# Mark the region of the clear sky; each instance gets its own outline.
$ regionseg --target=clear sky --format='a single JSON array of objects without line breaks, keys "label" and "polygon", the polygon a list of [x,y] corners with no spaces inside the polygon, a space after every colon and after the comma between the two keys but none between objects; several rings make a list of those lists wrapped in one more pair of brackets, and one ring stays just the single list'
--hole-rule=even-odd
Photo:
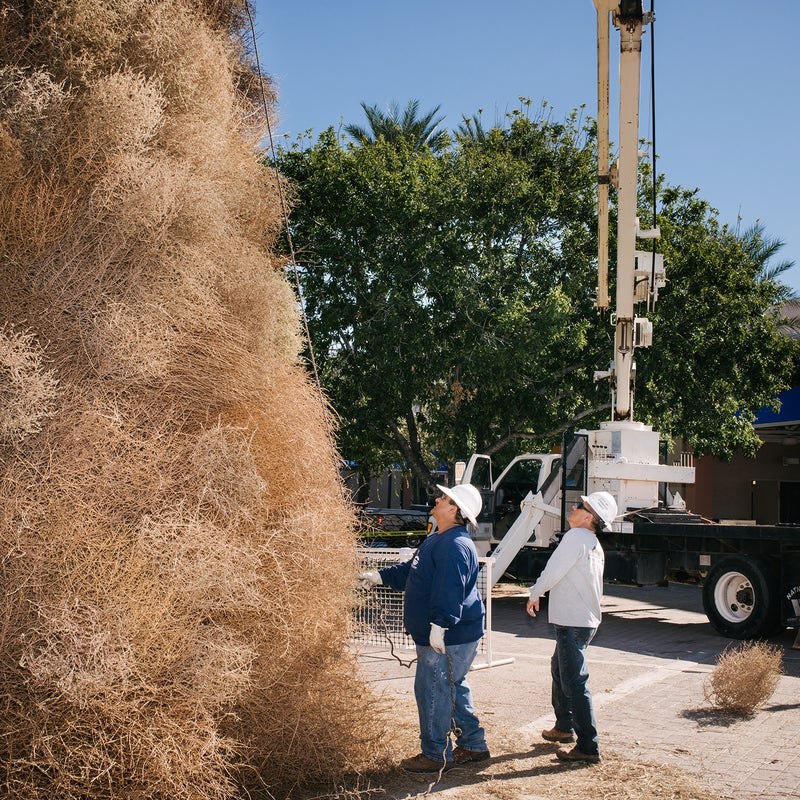
[{"label": "clear sky", "polygon": [[[419,99],[422,113],[439,105],[446,129],[455,129],[463,117],[481,112],[486,127],[503,120],[505,113],[519,107],[519,97],[531,98],[535,107],[547,101],[554,119],[561,119],[572,109],[585,104],[585,114],[596,117],[596,14],[592,0],[344,0],[255,1],[255,20],[262,68],[276,80],[279,92],[277,135],[293,138],[311,128],[314,138],[329,125],[367,124],[360,103],[386,108],[395,101],[402,109],[410,99]],[[721,221],[743,229],[760,220],[769,235],[786,243],[778,258],[797,262],[783,279],[800,293],[800,157],[797,150],[800,143],[800,0],[654,0],[656,23],[645,30],[640,135],[652,139],[650,76],[651,40],[655,42],[655,98],[657,167],[670,184],[694,189],[718,211]],[[612,115],[614,111],[618,33],[611,27]],[[611,140],[618,139],[612,120]]]}]

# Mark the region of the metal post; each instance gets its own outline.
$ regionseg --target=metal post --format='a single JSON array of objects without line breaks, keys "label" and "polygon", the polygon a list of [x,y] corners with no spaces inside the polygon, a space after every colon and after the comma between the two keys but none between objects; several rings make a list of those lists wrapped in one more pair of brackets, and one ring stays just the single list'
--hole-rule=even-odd
[{"label": "metal post", "polygon": [[512,657],[495,661],[492,654],[492,588],[494,584],[492,577],[492,570],[494,563],[494,559],[492,557],[480,559],[484,564],[484,568],[483,573],[486,577],[485,608],[486,606],[485,632],[486,655],[487,659],[486,663],[478,664],[473,663],[471,670],[472,671],[513,663],[516,660]]}]

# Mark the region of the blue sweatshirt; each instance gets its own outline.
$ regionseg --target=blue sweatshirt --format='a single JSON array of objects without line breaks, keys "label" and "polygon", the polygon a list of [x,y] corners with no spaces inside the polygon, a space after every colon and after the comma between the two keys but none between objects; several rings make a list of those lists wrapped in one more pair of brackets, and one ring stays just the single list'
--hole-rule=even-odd
[{"label": "blue sweatshirt", "polygon": [[446,629],[445,643],[451,645],[477,641],[482,637],[485,611],[482,599],[477,589],[477,580],[479,568],[477,551],[464,526],[456,526],[441,533],[433,531],[422,543],[411,560],[380,570],[382,582],[389,587],[405,592],[404,605],[404,626],[417,645],[428,646],[431,622]]}]

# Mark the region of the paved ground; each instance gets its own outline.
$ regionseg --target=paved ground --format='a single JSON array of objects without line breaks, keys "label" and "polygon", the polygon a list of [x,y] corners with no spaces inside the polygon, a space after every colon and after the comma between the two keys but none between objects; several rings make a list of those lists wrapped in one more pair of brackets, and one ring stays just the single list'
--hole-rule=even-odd
[{"label": "paved ground", "polygon": [[[687,586],[636,588],[606,585],[603,624],[589,650],[590,678],[603,751],[639,760],[678,767],[698,777],[702,785],[723,797],[735,800],[800,798],[800,650],[793,650],[794,632],[787,631],[772,641],[784,649],[784,673],[774,695],[752,719],[728,718],[714,711],[704,698],[703,686],[719,655],[731,642],[715,633],[703,613],[699,588]],[[549,700],[549,661],[554,645],[544,613],[534,620],[525,614],[526,591],[503,586],[493,602],[493,632],[490,645],[492,665],[472,671],[469,680],[491,749],[493,737],[504,742],[505,751],[518,740],[520,753],[540,744],[539,732],[553,723]],[[413,711],[413,670],[402,666],[386,653],[363,653],[361,660],[367,679],[379,693],[407,702]],[[486,664],[488,655],[484,652],[475,663]]]}]

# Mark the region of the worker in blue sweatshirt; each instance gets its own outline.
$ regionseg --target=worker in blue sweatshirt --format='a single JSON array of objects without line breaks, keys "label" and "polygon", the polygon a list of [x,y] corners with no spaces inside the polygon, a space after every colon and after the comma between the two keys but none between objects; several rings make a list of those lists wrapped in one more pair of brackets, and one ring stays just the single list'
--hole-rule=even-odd
[{"label": "worker in blue sweatshirt", "polygon": [[[411,772],[437,772],[454,766],[488,759],[490,755],[485,739],[485,733],[473,708],[471,691],[466,679],[483,635],[485,608],[477,586],[479,566],[477,553],[466,527],[467,520],[475,526],[483,501],[475,486],[464,484],[451,487],[437,486],[441,492],[431,513],[436,523],[435,529],[422,543],[410,560],[373,572],[362,573],[357,577],[365,589],[381,583],[404,592],[404,625],[416,644],[417,664],[414,688],[419,717],[421,754],[402,760],[400,767]],[[450,737],[453,719],[455,723],[456,748],[452,748]]]}]

